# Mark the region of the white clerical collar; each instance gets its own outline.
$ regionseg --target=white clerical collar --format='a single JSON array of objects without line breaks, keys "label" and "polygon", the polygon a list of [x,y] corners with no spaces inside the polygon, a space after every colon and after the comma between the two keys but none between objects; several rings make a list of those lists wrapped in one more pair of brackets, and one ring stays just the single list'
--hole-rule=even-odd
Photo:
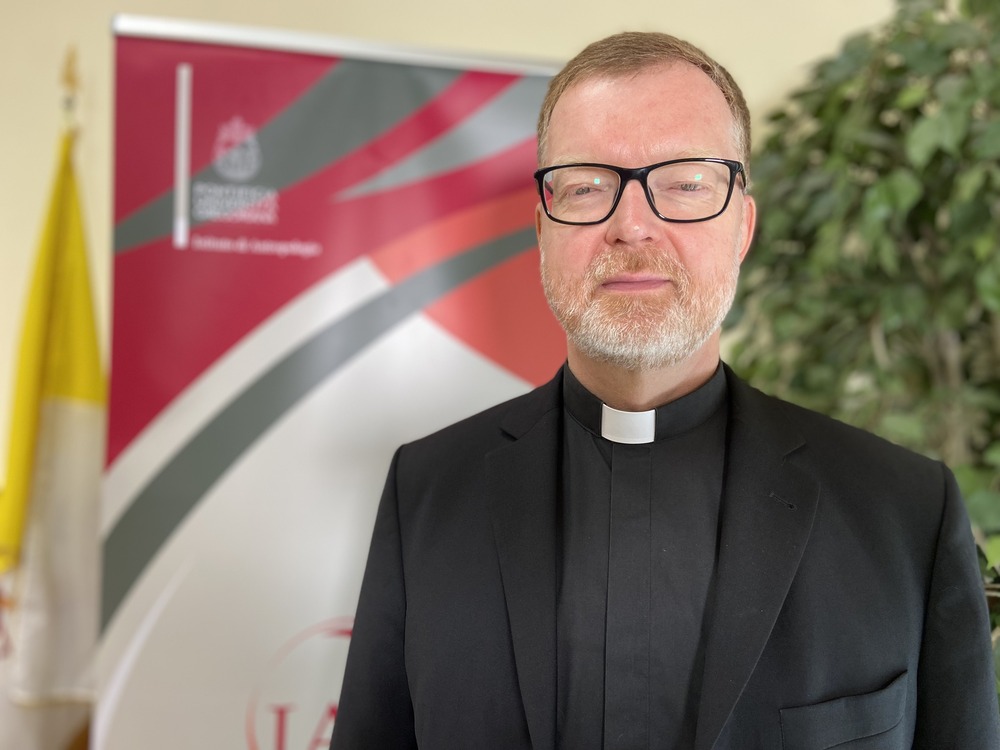
[{"label": "white clerical collar", "polygon": [[636,412],[619,411],[602,403],[601,428],[601,436],[613,442],[628,444],[643,444],[653,442],[655,437],[656,419],[656,410]]}]

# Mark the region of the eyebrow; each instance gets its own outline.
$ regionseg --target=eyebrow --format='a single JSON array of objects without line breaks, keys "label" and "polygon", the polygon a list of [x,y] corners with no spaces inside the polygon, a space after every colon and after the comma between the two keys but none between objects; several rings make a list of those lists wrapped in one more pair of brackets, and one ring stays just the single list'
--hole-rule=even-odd
[{"label": "eyebrow", "polygon": [[725,158],[720,156],[716,153],[701,149],[685,149],[678,154],[675,158],[683,159],[690,158]]}]

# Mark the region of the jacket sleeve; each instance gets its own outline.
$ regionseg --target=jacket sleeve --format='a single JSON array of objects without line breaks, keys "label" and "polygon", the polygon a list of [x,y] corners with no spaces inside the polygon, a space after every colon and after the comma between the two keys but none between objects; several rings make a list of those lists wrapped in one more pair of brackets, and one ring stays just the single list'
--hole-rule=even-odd
[{"label": "jacket sleeve", "polygon": [[964,750],[1000,750],[1000,724],[986,601],[970,524],[953,475],[945,468],[945,499],[930,587],[918,673],[918,698],[914,749],[957,748]]},{"label": "jacket sleeve", "polygon": [[393,459],[378,510],[358,606],[330,750],[370,750],[374,748],[416,748],[412,705],[408,686],[404,659],[405,597],[396,483],[399,454],[398,450]]}]

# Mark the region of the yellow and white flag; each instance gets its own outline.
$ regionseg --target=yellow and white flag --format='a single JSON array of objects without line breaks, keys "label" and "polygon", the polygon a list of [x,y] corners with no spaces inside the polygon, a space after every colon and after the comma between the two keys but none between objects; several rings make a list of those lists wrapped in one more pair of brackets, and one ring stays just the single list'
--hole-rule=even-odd
[{"label": "yellow and white flag", "polygon": [[97,639],[99,595],[99,498],[105,439],[106,386],[99,350],[77,185],[72,161],[73,133],[63,135],[57,172],[37,254],[17,357],[6,483],[0,494],[0,705],[0,749],[63,748],[85,720],[93,692],[91,666]]}]

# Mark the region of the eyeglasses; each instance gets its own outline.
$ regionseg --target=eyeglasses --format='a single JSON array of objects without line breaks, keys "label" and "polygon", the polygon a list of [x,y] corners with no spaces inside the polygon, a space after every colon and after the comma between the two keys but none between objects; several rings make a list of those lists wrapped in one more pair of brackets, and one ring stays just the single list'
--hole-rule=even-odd
[{"label": "eyeglasses", "polygon": [[592,225],[604,222],[613,214],[629,181],[638,180],[654,213],[663,221],[685,223],[706,221],[721,215],[729,204],[734,188],[736,176],[745,174],[741,162],[718,158],[693,158],[666,161],[635,169],[595,163],[566,164],[539,169],[534,174],[543,208],[549,218],[559,223],[571,225]]}]

